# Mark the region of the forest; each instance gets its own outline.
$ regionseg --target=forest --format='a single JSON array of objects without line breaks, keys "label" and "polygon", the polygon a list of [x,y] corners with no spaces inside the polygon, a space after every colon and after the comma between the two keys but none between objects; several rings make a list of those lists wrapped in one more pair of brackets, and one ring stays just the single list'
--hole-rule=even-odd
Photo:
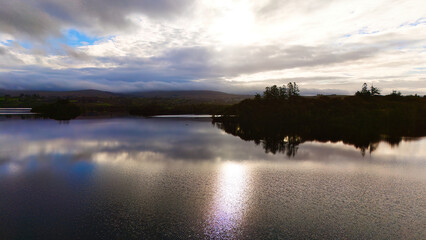
[{"label": "forest", "polygon": [[223,115],[214,117],[213,122],[220,128],[245,140],[253,141],[257,144],[261,143],[267,152],[284,152],[294,156],[298,144],[306,140],[329,141],[341,141],[351,144],[360,149],[364,154],[366,150],[374,151],[374,143],[384,140],[392,144],[398,144],[405,137],[418,137],[426,135],[426,97],[415,96],[402,96],[400,92],[394,91],[390,94],[385,96],[380,95],[380,90],[372,85],[369,89],[366,83],[353,96],[326,96],[304,97],[299,96],[299,89],[296,83],[290,83],[286,86],[279,87],[275,86],[267,87],[262,95],[257,94],[254,99],[247,99],[226,109]]},{"label": "forest", "polygon": [[0,108],[32,108],[32,112],[41,114],[42,116],[59,120],[67,120],[75,118],[79,116],[116,116],[131,115],[146,116],[176,114],[220,114],[224,112],[226,108],[247,97],[243,95],[222,94],[213,92],[207,92],[207,94],[217,94],[213,96],[206,95],[207,97],[199,95],[194,96],[194,94],[201,94],[197,91],[182,92],[180,97],[168,97],[169,92],[165,92],[158,96],[151,94],[153,96],[146,97],[127,95],[115,95],[97,94],[82,96],[81,93],[70,96],[63,95],[45,96],[34,94],[6,95],[0,96]]}]

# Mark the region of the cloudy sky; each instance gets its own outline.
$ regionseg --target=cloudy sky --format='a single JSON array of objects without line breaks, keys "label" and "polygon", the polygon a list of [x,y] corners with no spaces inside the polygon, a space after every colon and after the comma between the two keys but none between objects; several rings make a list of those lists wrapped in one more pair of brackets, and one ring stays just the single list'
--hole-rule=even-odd
[{"label": "cloudy sky", "polygon": [[329,93],[352,93],[361,87],[363,82],[377,86],[387,93],[396,88],[405,94],[426,94],[426,1],[422,0],[266,0],[92,0],[0,0],[0,88],[11,89],[65,90],[82,89],[96,89],[118,92],[148,90],[163,90],[204,89],[240,93],[250,93],[262,90],[265,86],[296,81],[304,94]]}]

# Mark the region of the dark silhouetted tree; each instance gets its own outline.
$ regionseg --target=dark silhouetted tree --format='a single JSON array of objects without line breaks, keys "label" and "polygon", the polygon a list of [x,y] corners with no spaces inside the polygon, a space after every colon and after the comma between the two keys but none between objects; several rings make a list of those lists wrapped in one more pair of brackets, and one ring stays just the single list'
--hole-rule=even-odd
[{"label": "dark silhouetted tree", "polygon": [[256,93],[254,99],[258,101],[261,100],[261,95],[258,93]]},{"label": "dark silhouetted tree", "polygon": [[368,90],[368,86],[367,83],[364,83],[362,86],[362,87],[361,91],[357,91],[355,95],[358,96],[371,96],[371,92]]},{"label": "dark silhouetted tree", "polygon": [[274,85],[270,87],[266,87],[263,96],[264,94],[264,99],[269,100],[275,100],[279,99],[280,93],[279,88],[275,85]]},{"label": "dark silhouetted tree", "polygon": [[291,83],[290,81],[287,85],[288,86],[284,85],[282,87],[278,87],[274,85],[270,87],[266,87],[264,93],[263,91],[263,96],[258,95],[260,96],[255,95],[255,99],[260,100],[260,99],[271,100],[285,100],[293,96],[299,96],[299,92],[300,92],[299,88],[295,82]]},{"label": "dark silhouetted tree", "polygon": [[380,89],[375,87],[372,85],[370,89],[370,93],[372,96],[376,96],[380,95]]},{"label": "dark silhouetted tree", "polygon": [[289,82],[287,85],[288,92],[288,96],[290,97],[295,96],[299,96],[299,93],[300,91],[296,83],[295,82],[293,83]]},{"label": "dark silhouetted tree", "polygon": [[393,90],[391,94],[389,95],[392,96],[401,96],[401,92],[399,91]]},{"label": "dark silhouetted tree", "polygon": [[279,91],[280,99],[287,99],[288,97],[288,91],[285,85],[283,85],[283,86],[279,88]]},{"label": "dark silhouetted tree", "polygon": [[368,89],[367,83],[364,83],[361,90],[361,94],[364,95],[370,95],[370,93]]}]

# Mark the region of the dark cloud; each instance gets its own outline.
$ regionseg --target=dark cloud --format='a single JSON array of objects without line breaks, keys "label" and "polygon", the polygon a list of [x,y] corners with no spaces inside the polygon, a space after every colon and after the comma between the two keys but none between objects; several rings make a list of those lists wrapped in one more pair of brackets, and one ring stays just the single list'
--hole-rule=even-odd
[{"label": "dark cloud", "polygon": [[234,47],[220,51],[216,51],[210,48],[204,47],[198,47],[174,49],[166,52],[160,57],[155,57],[148,60],[153,65],[167,66],[166,71],[181,75],[185,75],[188,79],[205,78],[234,77],[243,74],[248,74],[268,71],[288,69],[302,67],[310,67],[336,64],[368,58],[378,53],[378,49],[366,46],[348,46],[343,50],[338,51],[326,46],[307,47],[309,46],[295,46],[283,47],[270,45],[267,46]]},{"label": "dark cloud", "polygon": [[[161,56],[149,58],[123,57],[96,58],[91,60],[91,56],[72,48],[66,47],[67,54],[79,60],[87,60],[110,64],[117,67],[111,68],[55,69],[32,66],[27,66],[18,70],[11,69],[7,72],[0,73],[0,88],[58,89],[77,89],[92,88],[113,91],[152,90],[165,89],[204,89],[229,90],[230,83],[219,80],[224,77],[235,77],[240,75],[275,70],[279,70],[300,67],[328,65],[367,58],[375,53],[372,49],[362,48],[351,51],[338,52],[336,53],[325,47],[311,47],[295,46],[282,49],[274,46],[264,46],[248,48],[244,47],[231,49],[218,52],[208,48],[198,47],[172,49],[163,53]],[[272,82],[283,83],[296,79],[284,78],[265,82],[266,86]],[[311,80],[302,79],[306,82]],[[9,79],[14,79],[13,83]]]},{"label": "dark cloud", "polygon": [[0,31],[5,32],[20,37],[24,37],[31,39],[44,40],[52,36],[56,37],[60,36],[64,27],[75,27],[88,30],[97,33],[102,33],[112,31],[120,31],[124,29],[128,29],[132,24],[127,17],[131,14],[142,14],[156,18],[172,18],[185,12],[191,5],[193,0],[184,0],[180,1],[168,0],[124,0],[120,1],[110,0],[77,0],[73,1],[51,0],[0,0]]},{"label": "dark cloud", "polygon": [[50,0],[39,0],[37,6],[51,16],[69,24],[76,25],[83,28],[92,27],[96,27],[96,30],[105,31],[126,29],[133,24],[126,18],[131,14],[143,14],[155,18],[172,18],[185,12],[192,4],[192,0],[175,1],[173,0],[124,0],[120,1],[110,0],[78,0],[70,2],[66,1]]},{"label": "dark cloud", "polygon": [[0,0],[0,32],[4,32],[20,37],[34,38],[38,40],[43,39],[48,36],[60,36],[60,29],[58,23],[50,16],[41,10],[33,7],[27,1],[16,1]]},{"label": "dark cloud", "polygon": [[[199,76],[183,72],[170,70],[156,71],[151,69],[123,67],[104,69],[93,68],[75,69],[54,69],[39,67],[29,66],[24,69],[12,70],[0,73],[0,89],[23,89],[46,90],[69,90],[96,89],[117,92],[126,92],[152,90],[186,90],[191,89],[206,90],[217,90],[226,92],[247,94],[248,93],[262,92],[265,86],[275,84],[279,85],[294,81],[300,84],[305,83],[301,88],[303,95],[329,94],[352,94],[355,92],[341,89],[349,85],[354,89],[360,88],[361,84],[352,78],[348,78],[332,76],[327,77],[321,76],[315,76],[308,78],[294,78],[264,79],[253,85],[243,86],[239,83],[225,81],[215,77],[201,81],[198,81]],[[412,94],[416,93],[423,94],[416,89],[426,87],[423,81],[410,81],[404,80],[404,76],[393,76],[393,79],[375,79],[375,83],[387,94],[393,89],[401,90],[402,94]],[[340,85],[335,83],[324,85],[324,88],[318,88],[322,85],[315,84],[316,88],[311,87],[308,83],[315,83],[318,81],[340,82]],[[209,73],[211,76],[215,73]],[[204,74],[200,72],[200,76]]]},{"label": "dark cloud", "polygon": [[[126,58],[125,62],[131,66],[148,67],[153,70],[166,72],[168,76],[182,79],[193,80],[207,78],[234,77],[245,74],[302,67],[310,67],[335,64],[369,58],[378,52],[378,49],[365,46],[349,46],[344,50],[336,51],[326,46],[309,47],[305,46],[292,46],[284,48],[270,45],[266,46],[235,47],[218,51],[212,49],[207,47],[193,47],[177,48],[164,52],[161,56],[144,59],[133,59]],[[123,60],[120,58],[103,59],[103,61],[117,63]]]},{"label": "dark cloud", "polygon": [[84,52],[81,51],[81,50],[70,47],[66,45],[62,45],[62,46],[65,51],[67,55],[73,58],[81,61],[85,61],[93,59],[93,57]]},{"label": "dark cloud", "polygon": [[184,76],[174,75],[172,73],[157,71],[150,69],[121,67],[121,68],[100,69],[96,68],[72,69],[54,69],[31,66],[27,67],[0,73],[0,88],[7,89],[26,89],[49,90],[61,90],[94,89],[113,91],[127,91],[156,90],[161,89],[165,90],[178,89],[215,89],[218,87],[214,84],[208,84],[196,83],[192,81]]},{"label": "dark cloud", "polygon": [[242,48],[231,50],[227,57],[226,65],[224,66],[225,72],[232,75],[245,74],[268,71],[288,69],[300,67],[309,67],[341,63],[363,59],[370,57],[377,53],[378,49],[360,46],[356,48],[349,46],[344,50],[337,51],[327,46],[317,46],[313,47],[309,46],[292,46],[284,48],[270,45],[272,46],[250,47]]}]

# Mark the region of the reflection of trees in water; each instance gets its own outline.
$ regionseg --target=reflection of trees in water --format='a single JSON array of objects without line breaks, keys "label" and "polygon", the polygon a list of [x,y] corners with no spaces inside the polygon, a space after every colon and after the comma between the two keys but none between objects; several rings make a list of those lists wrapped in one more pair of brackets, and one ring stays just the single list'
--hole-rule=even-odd
[{"label": "reflection of trees in water", "polygon": [[298,146],[301,142],[301,138],[299,136],[293,135],[295,136],[284,136],[286,137],[280,139],[276,139],[268,137],[260,141],[266,153],[271,153],[276,154],[277,152],[280,153],[284,153],[289,157],[293,157],[297,154]]},{"label": "reflection of trees in water", "polygon": [[[299,136],[301,141],[295,141],[294,146],[306,141],[335,142],[342,141],[343,143],[352,145],[361,150],[362,154],[374,151],[380,141],[386,141],[393,146],[398,145],[403,136],[418,137],[426,135],[426,97],[412,96],[374,96],[379,92],[374,87],[369,90],[365,86],[358,96],[348,97],[330,97],[326,96],[312,97],[287,97],[280,95],[280,90],[275,86],[266,90],[263,97],[258,95],[253,99],[247,99],[227,109],[222,116],[213,119],[214,121],[223,123],[222,128],[227,132],[240,137],[245,140],[254,140],[263,145],[267,152],[290,152],[290,156],[295,154],[296,148],[289,143],[282,140],[287,136]],[[237,132],[234,128],[240,128]]]},{"label": "reflection of trees in water", "polygon": [[[42,120],[51,119],[48,117],[44,116],[40,114],[14,114],[12,115],[0,115],[0,121],[3,119],[12,119],[31,120],[36,120],[44,119]],[[58,123],[63,124],[69,124],[70,122],[70,120],[57,120]]]},{"label": "reflection of trees in water", "polygon": [[[367,149],[370,154],[377,149],[379,142],[374,142],[376,143],[370,143],[367,147],[363,146],[361,146],[359,147],[361,152],[362,156],[365,156],[366,150],[367,152]],[[400,142],[396,143],[396,146],[400,144],[398,143]]]},{"label": "reflection of trees in water", "polygon": [[360,150],[363,157],[366,153],[371,153],[376,150],[381,141],[387,142],[393,147],[398,146],[403,139],[404,131],[400,130],[385,134],[381,134],[380,130],[368,129],[336,129],[331,126],[323,125],[320,127],[287,125],[283,124],[279,125],[271,124],[252,124],[245,122],[239,122],[235,120],[228,121],[214,122],[217,127],[232,135],[237,136],[246,141],[254,141],[256,145],[262,145],[266,153],[281,153],[285,154],[289,157],[294,157],[297,153],[299,144],[307,141],[330,142],[337,142],[341,141],[345,144],[351,145]]},{"label": "reflection of trees in water", "polygon": [[0,119],[20,119],[24,120],[37,119],[42,119],[44,118],[40,115],[36,114],[12,114],[8,115],[0,115]]},{"label": "reflection of trees in water", "polygon": [[302,138],[298,135],[294,134],[286,134],[285,132],[277,131],[271,131],[267,133],[262,132],[261,128],[255,126],[248,128],[247,126],[234,122],[216,122],[215,124],[218,128],[222,129],[226,132],[231,134],[237,136],[246,141],[254,141],[256,145],[260,145],[264,148],[266,153],[284,153],[289,157],[293,157],[297,154],[298,146],[302,142]]}]

